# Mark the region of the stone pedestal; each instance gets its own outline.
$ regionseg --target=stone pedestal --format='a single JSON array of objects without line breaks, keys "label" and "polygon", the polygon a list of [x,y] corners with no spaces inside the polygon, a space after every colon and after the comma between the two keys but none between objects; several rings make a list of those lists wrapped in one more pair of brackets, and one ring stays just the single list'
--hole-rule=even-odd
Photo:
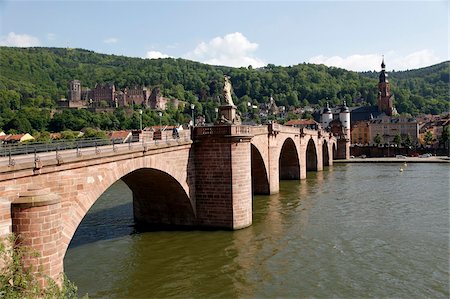
[{"label": "stone pedestal", "polygon": [[241,123],[240,118],[237,114],[236,111],[236,106],[232,105],[221,105],[223,106],[219,106],[219,113],[218,117],[219,117],[216,123],[219,124],[237,124],[237,125]]}]

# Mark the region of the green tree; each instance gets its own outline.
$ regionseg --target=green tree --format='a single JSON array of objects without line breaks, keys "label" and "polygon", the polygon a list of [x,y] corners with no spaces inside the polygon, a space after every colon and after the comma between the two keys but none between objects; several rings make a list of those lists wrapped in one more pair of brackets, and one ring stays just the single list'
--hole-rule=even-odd
[{"label": "green tree", "polygon": [[427,131],[424,136],[424,141],[425,145],[431,145],[434,140],[432,133],[429,131]]},{"label": "green tree", "polygon": [[450,125],[447,125],[443,127],[443,131],[442,134],[439,139],[439,143],[446,149],[450,148],[449,147],[450,135]]},{"label": "green tree", "polygon": [[404,140],[403,143],[404,146],[409,148],[410,147],[412,146],[412,140],[410,135],[408,134]]},{"label": "green tree", "polygon": [[395,144],[399,147],[401,146],[402,142],[402,138],[400,134],[398,134],[394,136],[394,140],[393,140]]},{"label": "green tree", "polygon": [[381,144],[382,140],[381,136],[378,134],[377,133],[373,140],[376,145],[379,146]]}]

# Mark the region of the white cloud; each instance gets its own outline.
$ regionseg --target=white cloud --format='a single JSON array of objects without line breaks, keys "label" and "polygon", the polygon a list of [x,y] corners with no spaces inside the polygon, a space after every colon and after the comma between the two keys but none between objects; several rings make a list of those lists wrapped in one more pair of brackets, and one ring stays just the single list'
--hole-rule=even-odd
[{"label": "white cloud", "polygon": [[223,65],[235,67],[246,67],[250,65],[254,67],[261,67],[267,65],[264,61],[254,56],[253,53],[258,49],[258,44],[250,42],[243,34],[238,32],[228,34],[223,37],[216,37],[207,42],[201,42],[195,49],[184,56],[185,58],[213,65]]},{"label": "white cloud", "polygon": [[23,47],[30,47],[39,46],[40,44],[39,39],[33,36],[25,34],[15,34],[14,32],[10,32],[6,37],[2,37],[0,41],[0,45],[2,46]]},{"label": "white cloud", "polygon": [[109,44],[113,44],[118,42],[119,40],[120,39],[113,37],[109,37],[111,38],[104,39],[103,42]]},{"label": "white cloud", "polygon": [[167,58],[171,57],[169,55],[161,53],[162,52],[156,51],[148,51],[145,58],[152,59]]},{"label": "white cloud", "polygon": [[[328,66],[333,66],[355,71],[362,71],[379,70],[382,58],[381,54],[363,54],[365,55],[356,54],[346,57],[335,56],[329,57],[320,55],[310,58],[308,62],[318,64],[324,64]],[[442,61],[431,50],[425,49],[414,52],[405,56],[400,55],[394,51],[389,51],[385,56],[385,62],[388,70],[402,70],[413,69],[428,66]]]}]

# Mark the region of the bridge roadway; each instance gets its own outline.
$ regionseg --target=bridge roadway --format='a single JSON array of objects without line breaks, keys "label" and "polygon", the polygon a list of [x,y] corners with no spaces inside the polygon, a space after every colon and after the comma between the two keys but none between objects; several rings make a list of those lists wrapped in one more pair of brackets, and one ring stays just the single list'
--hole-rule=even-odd
[{"label": "bridge roadway", "polygon": [[0,160],[0,236],[13,232],[20,235],[23,243],[33,247],[41,256],[31,258],[28,263],[42,267],[43,273],[57,280],[63,269],[63,259],[68,246],[79,224],[90,208],[106,189],[121,178],[133,192],[133,211],[136,225],[206,226],[227,229],[242,229],[252,224],[252,194],[271,194],[279,192],[279,179],[304,179],[307,171],[321,171],[325,165],[332,165],[334,158],[348,158],[349,141],[337,139],[329,133],[270,124],[266,126],[215,126],[194,128],[192,137],[189,131],[184,131],[179,139],[171,139],[171,132],[164,132],[161,141],[150,138],[140,138],[142,142],[86,149],[81,151],[71,150],[42,154],[36,160],[34,155],[15,156],[12,164],[7,157]]}]

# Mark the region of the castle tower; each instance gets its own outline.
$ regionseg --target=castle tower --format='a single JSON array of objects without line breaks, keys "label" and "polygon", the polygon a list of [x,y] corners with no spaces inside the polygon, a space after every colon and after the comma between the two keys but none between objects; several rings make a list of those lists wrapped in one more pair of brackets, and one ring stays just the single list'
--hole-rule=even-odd
[{"label": "castle tower", "polygon": [[339,114],[339,119],[341,123],[344,130],[346,130],[350,131],[350,113],[349,109],[346,105],[346,102],[344,101]]},{"label": "castle tower", "polygon": [[69,102],[77,102],[81,101],[81,82],[78,80],[73,80],[69,82],[69,94],[68,98]]},{"label": "castle tower", "polygon": [[379,76],[378,91],[378,96],[377,100],[378,110],[385,113],[386,115],[391,116],[395,113],[395,109],[393,106],[393,96],[390,90],[390,84],[388,80],[388,75],[385,69],[384,56],[383,58],[381,66],[382,69]]},{"label": "castle tower", "polygon": [[328,127],[330,123],[333,119],[333,115],[330,108],[329,107],[329,103],[327,102],[326,106],[323,111],[322,116],[322,126],[324,129],[328,128]]}]

